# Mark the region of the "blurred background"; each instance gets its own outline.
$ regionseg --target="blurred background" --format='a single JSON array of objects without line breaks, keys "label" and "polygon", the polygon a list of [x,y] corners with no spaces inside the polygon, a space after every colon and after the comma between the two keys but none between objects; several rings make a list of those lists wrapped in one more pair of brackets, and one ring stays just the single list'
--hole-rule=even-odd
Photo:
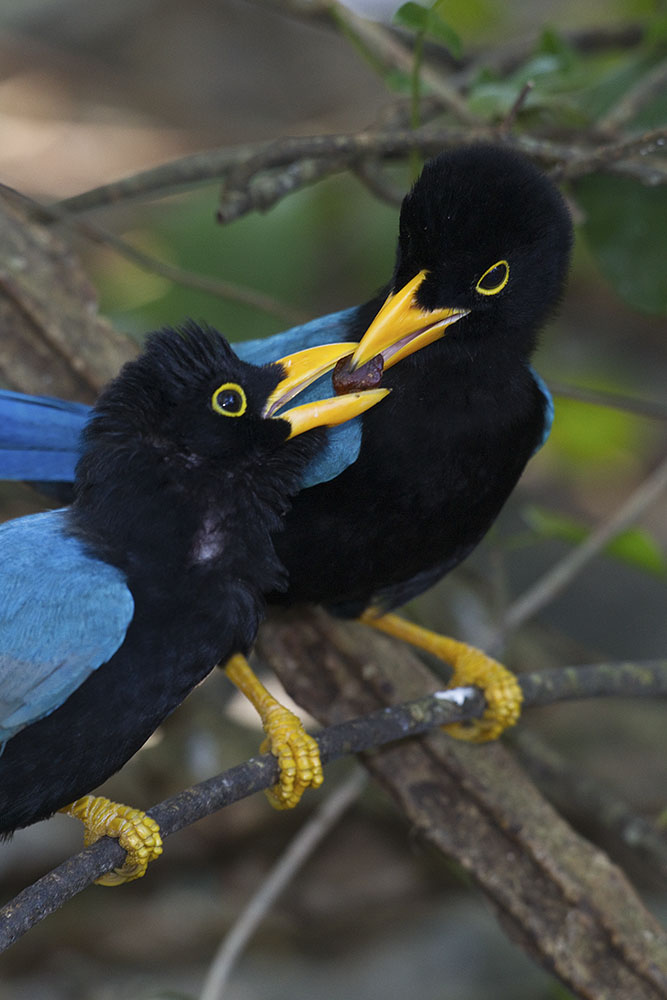
[{"label": "blurred background", "polygon": [[[191,153],[293,135],[352,132],[378,122],[388,106],[410,89],[407,74],[380,72],[361,51],[339,11],[337,24],[300,3],[143,0],[0,0],[0,182],[48,203]],[[225,997],[397,999],[416,989],[424,1000],[557,998],[569,995],[507,940],[479,895],[417,837],[381,792],[370,788],[289,887],[240,961]],[[253,214],[224,228],[215,222],[219,183],[101,208],[87,217],[168,264],[267,294],[277,305],[269,311],[191,289],[139,269],[109,249],[73,236],[73,244],[114,328],[133,336],[189,316],[210,322],[234,341],[256,337],[369,298],[392,274],[398,208],[378,200],[353,176],[344,174],[304,189],[264,215]],[[197,997],[215,947],[314,805],[351,767],[345,763],[330,769],[324,790],[292,814],[274,814],[261,796],[244,801],[170,839],[164,857],[144,880],[118,890],[91,888],[33,931],[0,960],[0,998],[40,1000]],[[412,607],[413,616],[483,644],[509,604],[615,511],[665,455],[665,420],[562,396],[556,396],[556,421],[549,444],[533,461],[494,530],[466,564]],[[428,55],[443,74],[473,71],[466,94],[470,107],[489,121],[502,120],[528,75],[539,82],[517,127],[562,137],[590,127],[665,56],[666,4],[644,0],[521,0],[450,0],[442,13],[460,40],[460,62],[433,41]],[[667,187],[646,187],[624,177],[594,175],[567,189],[578,230],[573,272],[560,316],[546,329],[535,365],[547,382],[665,403]],[[660,657],[667,647],[665,498],[648,508],[637,527],[587,566],[540,616],[507,641],[506,661],[519,668]],[[665,705],[591,702],[532,712],[523,724],[642,815],[658,818],[667,792]],[[213,675],[106,787],[110,795],[143,807],[256,753],[258,733],[221,676]],[[79,846],[80,828],[58,816],[0,845],[2,902]],[[628,868],[651,908],[667,919],[666,885],[572,802],[568,817]],[[1,485],[0,518],[43,508],[45,500],[27,487]],[[664,90],[636,112],[635,128],[664,126],[667,103]],[[584,33],[617,29],[627,40],[589,52],[573,42]],[[356,2],[355,9],[389,21],[398,4]],[[492,69],[494,52],[523,52],[509,70]],[[393,180],[407,186],[410,169],[397,166]]]}]

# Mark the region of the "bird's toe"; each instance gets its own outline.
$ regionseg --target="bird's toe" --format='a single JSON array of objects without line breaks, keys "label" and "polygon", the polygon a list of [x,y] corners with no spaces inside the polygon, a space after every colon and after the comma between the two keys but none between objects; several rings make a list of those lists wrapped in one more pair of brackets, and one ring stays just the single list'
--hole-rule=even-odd
[{"label": "bird's toe", "polygon": [[323,780],[323,774],[318,745],[314,738],[306,732],[302,723],[295,714],[280,705],[276,705],[270,711],[264,725],[267,736],[262,745],[262,752],[269,751],[278,758],[280,769],[280,782],[266,793],[271,804],[278,809],[289,809],[297,805],[306,789],[319,787]]},{"label": "bird's toe", "polygon": [[449,687],[476,686],[482,689],[486,700],[486,709],[481,719],[463,723],[454,723],[443,727],[450,735],[458,739],[473,742],[485,742],[496,739],[509,727],[516,723],[520,715],[523,696],[517,678],[508,669],[475,647],[464,646],[457,656],[454,665],[454,673]]},{"label": "bird's toe", "polygon": [[126,858],[123,865],[105,874],[96,880],[97,884],[110,886],[117,885],[142,877],[145,873],[149,863],[159,857],[163,849],[158,823],[142,811],[98,796],[86,795],[61,811],[82,820],[84,827],[84,845],[89,846],[105,835],[117,839],[126,852]]}]

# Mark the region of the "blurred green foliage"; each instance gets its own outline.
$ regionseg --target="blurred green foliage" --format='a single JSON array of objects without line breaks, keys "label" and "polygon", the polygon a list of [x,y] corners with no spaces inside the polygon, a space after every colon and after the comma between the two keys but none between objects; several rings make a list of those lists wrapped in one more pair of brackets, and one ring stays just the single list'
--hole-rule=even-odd
[{"label": "blurred green foliage", "polygon": [[447,0],[437,0],[429,6],[423,6],[413,0],[409,0],[396,11],[394,18],[394,23],[407,28],[420,35],[444,44],[455,58],[460,58],[462,51],[462,42],[460,37],[444,17],[444,12],[447,6]]},{"label": "blurred green foliage", "polygon": [[[639,528],[631,528],[624,531],[605,547],[606,554],[635,567],[662,577],[667,576],[667,560],[657,540],[648,532]],[[522,514],[524,519],[535,534],[541,538],[557,539],[577,544],[585,541],[591,530],[579,520],[560,512],[532,505],[523,509]]]},{"label": "blurred green foliage", "polygon": [[650,187],[642,185],[629,178],[609,175],[594,175],[580,179],[574,187],[577,201],[585,213],[583,231],[603,273],[617,293],[638,310],[667,316],[667,269],[665,265],[667,245],[667,187]]},{"label": "blurred green foliage", "polygon": [[[573,474],[581,481],[591,476],[605,479],[621,475],[623,470],[635,471],[637,462],[649,452],[654,439],[653,428],[639,416],[609,407],[603,407],[565,398],[558,398],[556,409],[556,416],[549,440],[549,447],[555,450]],[[595,388],[612,389],[611,383],[596,380]],[[584,384],[591,384],[589,379]]]},{"label": "blurred green foliage", "polygon": [[[218,186],[205,187],[182,197],[169,198],[135,216],[131,240],[152,254],[184,269],[263,291],[303,312],[304,320],[325,310],[335,311],[370,298],[391,274],[396,236],[396,211],[372,199],[351,177],[342,176],[305,190],[284,201],[266,215],[252,214],[225,228],[215,222]],[[189,317],[206,320],[235,341],[270,335],[288,324],[251,307],[164,281],[102,251],[94,260],[95,279],[101,293],[101,309],[110,315],[117,327],[135,335]]]}]

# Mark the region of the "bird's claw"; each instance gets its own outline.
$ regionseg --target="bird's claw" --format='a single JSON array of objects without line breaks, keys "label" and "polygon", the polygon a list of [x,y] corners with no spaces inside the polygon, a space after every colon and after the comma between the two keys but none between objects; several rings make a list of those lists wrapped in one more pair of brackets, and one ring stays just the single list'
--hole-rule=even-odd
[{"label": "bird's claw", "polygon": [[457,656],[454,666],[454,673],[448,688],[464,686],[477,686],[483,691],[486,702],[486,710],[480,719],[450,724],[443,727],[452,737],[462,740],[480,743],[496,739],[508,728],[516,723],[520,715],[523,698],[521,688],[515,675],[494,659],[472,646],[464,646]]},{"label": "bird's claw", "polygon": [[96,883],[109,886],[118,885],[142,877],[145,873],[149,863],[157,858],[162,852],[162,841],[158,824],[143,811],[98,796],[86,795],[60,811],[80,819],[84,825],[84,845],[89,846],[105,835],[118,840],[120,845],[127,852],[124,864],[96,879]]},{"label": "bird's claw", "polygon": [[449,724],[443,727],[453,737],[471,742],[484,742],[499,738],[505,729],[517,722],[520,715],[523,696],[518,680],[510,671],[480,650],[456,639],[442,635],[393,614],[378,615],[372,608],[359,617],[362,622],[434,655],[452,667],[453,676],[448,687],[477,686],[483,691],[487,705],[485,712],[481,719]]},{"label": "bird's claw", "polygon": [[306,732],[302,723],[295,714],[279,704],[275,704],[268,710],[264,723],[264,727],[267,735],[261,746],[261,752],[271,752],[278,759],[280,770],[280,779],[278,784],[265,792],[274,809],[289,809],[297,806],[306,788],[317,788],[323,783],[323,774],[318,745],[314,738]]}]

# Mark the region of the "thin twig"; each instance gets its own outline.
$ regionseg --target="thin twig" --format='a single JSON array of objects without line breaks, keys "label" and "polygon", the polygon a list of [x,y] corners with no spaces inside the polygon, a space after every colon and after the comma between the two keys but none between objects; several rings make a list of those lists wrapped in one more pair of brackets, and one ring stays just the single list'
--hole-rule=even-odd
[{"label": "thin twig", "polygon": [[589,535],[587,539],[559,562],[510,606],[504,615],[499,634],[491,644],[493,646],[556,598],[594,557],[602,551],[609,541],[631,524],[650,506],[667,487],[667,459],[665,459],[612,515]]},{"label": "thin twig", "polygon": [[[374,54],[390,69],[396,69],[408,75],[412,72],[414,55],[410,48],[402,43],[397,35],[380,24],[361,17],[348,8],[340,4],[334,4],[335,17],[350,31],[354,32]],[[463,97],[443,76],[439,71],[429,66],[422,66],[420,73],[421,80],[444,109],[448,111],[460,122],[469,125],[481,125],[481,119],[470,111]]]},{"label": "thin twig", "polygon": [[222,943],[210,967],[199,1000],[222,1000],[229,977],[240,955],[268,912],[291,880],[349,808],[356,802],[367,783],[369,777],[358,767],[325,801],[301,828],[239,916],[231,930]]},{"label": "thin twig", "polygon": [[404,187],[391,182],[382,169],[381,164],[374,160],[363,160],[352,168],[352,172],[377,199],[400,209],[406,191]]},{"label": "thin twig", "polygon": [[663,421],[667,420],[667,404],[657,400],[642,399],[608,391],[579,386],[569,383],[555,381],[549,377],[549,387],[554,395],[596,405],[620,410],[649,418]]},{"label": "thin twig", "polygon": [[662,61],[645,74],[629,91],[625,93],[619,102],[606,113],[597,123],[597,127],[600,132],[613,133],[626,124],[654,97],[663,92],[667,83],[667,62]]},{"label": "thin twig", "polygon": [[[317,736],[322,762],[326,764],[343,756],[366,751],[453,722],[480,717],[484,710],[484,699],[479,689],[459,688],[430,695],[323,729]],[[649,661],[638,663],[618,663],[550,670],[521,675],[519,680],[524,696],[524,706],[551,704],[569,699],[607,697],[654,697],[667,695],[667,661]],[[0,909],[0,952],[4,951],[35,924],[58,909],[102,874],[122,864],[125,853],[116,841],[104,838],[69,859],[26,889]],[[147,811],[157,821],[165,838],[221,808],[275,784],[278,779],[278,763],[272,755],[264,754],[183,791]]]},{"label": "thin twig", "polygon": [[138,198],[160,195],[185,187],[190,188],[206,181],[220,180],[232,166],[258,154],[261,150],[270,145],[270,140],[255,143],[214,149],[191,154],[92,189],[56,202],[51,207],[69,215],[74,215]]},{"label": "thin twig", "polygon": [[308,318],[305,313],[261,291],[221,279],[199,274],[174,266],[145,253],[109,231],[85,222],[63,220],[67,225],[76,230],[83,236],[107,247],[146,272],[157,274],[176,284],[213,295],[225,300],[242,304],[277,317],[291,325],[302,323]]},{"label": "thin twig", "polygon": [[585,152],[580,152],[571,157],[567,163],[561,162],[551,174],[559,179],[563,178],[572,179],[604,169],[609,169],[637,155],[644,156],[664,149],[667,144],[667,128],[662,127],[646,131],[640,135],[611,142]]},{"label": "thin twig", "polygon": [[269,313],[292,325],[303,322],[307,317],[298,310],[260,291],[220,279],[198,274],[172,265],[144,252],[107,230],[92,223],[70,216],[68,212],[57,205],[47,206],[5,185],[0,184],[0,194],[21,205],[39,222],[56,222],[93,243],[107,247],[126,259],[142,270],[159,275],[176,284],[201,291]]},{"label": "thin twig", "polygon": [[528,97],[534,88],[535,85],[533,80],[527,80],[519,92],[516,98],[499,127],[499,131],[502,133],[510,132],[520,111],[525,104]]}]

